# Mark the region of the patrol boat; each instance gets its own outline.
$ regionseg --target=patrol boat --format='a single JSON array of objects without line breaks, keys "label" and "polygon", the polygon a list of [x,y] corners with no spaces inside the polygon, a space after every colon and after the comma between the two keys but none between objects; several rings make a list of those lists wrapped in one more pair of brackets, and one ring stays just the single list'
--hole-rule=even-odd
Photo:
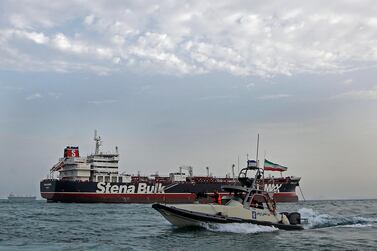
[{"label": "patrol boat", "polygon": [[[175,205],[153,204],[152,207],[159,212],[172,224],[180,227],[197,226],[203,226],[204,224],[219,223],[249,223],[266,226],[270,226],[286,230],[302,230],[301,219],[301,215],[297,212],[288,213],[286,212],[278,213],[275,201],[271,198],[269,193],[259,187],[259,180],[263,181],[262,177],[264,170],[258,167],[248,166],[240,171],[238,179],[242,186],[222,186],[223,191],[229,192],[231,196],[222,200],[220,203],[204,204],[187,204]],[[254,178],[249,178],[248,172],[255,172]],[[221,203],[223,200],[225,203]]]}]

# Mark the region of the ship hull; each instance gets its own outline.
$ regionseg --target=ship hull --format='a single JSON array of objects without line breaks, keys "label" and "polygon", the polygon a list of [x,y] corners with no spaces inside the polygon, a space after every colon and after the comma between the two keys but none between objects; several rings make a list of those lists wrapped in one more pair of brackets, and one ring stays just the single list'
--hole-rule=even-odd
[{"label": "ship hull", "polygon": [[[40,186],[41,196],[49,202],[78,203],[192,203],[196,201],[203,203],[213,202],[212,193],[216,190],[221,191],[221,185],[229,185],[229,183],[193,183],[189,182],[167,183],[145,183],[141,182],[127,183],[84,182],[76,181],[67,181],[51,179],[47,179],[40,182]],[[298,197],[295,191],[295,187],[299,184],[292,181],[274,188],[275,190],[273,196],[277,202],[293,202],[298,201]]]}]

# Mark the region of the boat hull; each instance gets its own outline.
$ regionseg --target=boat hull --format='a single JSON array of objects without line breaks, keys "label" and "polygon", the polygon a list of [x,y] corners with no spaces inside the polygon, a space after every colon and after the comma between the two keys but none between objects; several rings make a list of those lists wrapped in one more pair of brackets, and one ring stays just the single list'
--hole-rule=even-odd
[{"label": "boat hull", "polygon": [[288,230],[301,230],[304,228],[300,225],[292,225],[262,221],[248,219],[244,219],[233,217],[227,217],[219,215],[213,215],[180,209],[175,207],[158,204],[153,204],[152,207],[163,215],[168,221],[174,225],[181,227],[199,226],[203,226],[203,224],[209,224],[213,223],[218,224],[241,223],[247,223],[259,225],[264,226],[268,226],[275,227],[279,229]]}]

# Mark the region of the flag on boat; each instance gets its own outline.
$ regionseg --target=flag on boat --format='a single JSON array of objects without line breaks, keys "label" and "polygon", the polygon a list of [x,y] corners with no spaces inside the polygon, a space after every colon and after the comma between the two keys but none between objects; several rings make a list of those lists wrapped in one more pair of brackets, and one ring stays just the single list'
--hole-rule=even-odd
[{"label": "flag on boat", "polygon": [[287,171],[287,167],[277,164],[267,160],[268,159],[265,159],[264,164],[264,170],[271,171],[278,171],[282,172],[283,171]]},{"label": "flag on boat", "polygon": [[248,168],[253,167],[257,167],[257,162],[254,160],[247,160],[247,166]]}]

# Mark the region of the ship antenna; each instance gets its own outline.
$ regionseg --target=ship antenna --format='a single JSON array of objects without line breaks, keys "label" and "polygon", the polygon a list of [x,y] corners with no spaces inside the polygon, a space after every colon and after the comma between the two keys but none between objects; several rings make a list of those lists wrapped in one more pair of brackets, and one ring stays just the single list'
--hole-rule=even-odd
[{"label": "ship antenna", "polygon": [[99,147],[100,147],[102,143],[101,141],[101,137],[99,136],[97,136],[97,130],[95,130],[94,133],[94,139],[96,143],[95,148],[95,153],[96,155],[99,154]]}]

